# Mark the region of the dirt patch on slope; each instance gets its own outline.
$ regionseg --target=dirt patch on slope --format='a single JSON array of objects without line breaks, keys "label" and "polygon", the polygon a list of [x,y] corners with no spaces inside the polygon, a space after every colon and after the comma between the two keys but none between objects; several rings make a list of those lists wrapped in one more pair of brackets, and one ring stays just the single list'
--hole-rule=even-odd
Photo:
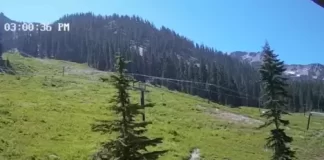
[{"label": "dirt patch on slope", "polygon": [[84,74],[89,75],[105,74],[107,74],[107,72],[101,71],[95,70],[97,69],[87,68],[78,68],[71,66],[65,66],[65,71],[69,74],[84,75]]},{"label": "dirt patch on slope", "polygon": [[229,112],[220,110],[220,109],[215,108],[211,108],[200,106],[202,105],[197,105],[197,108],[201,110],[202,110],[208,114],[209,114],[216,117],[233,123],[237,123],[249,125],[260,125],[264,124],[264,122],[260,120],[254,119],[247,116],[242,115]]}]

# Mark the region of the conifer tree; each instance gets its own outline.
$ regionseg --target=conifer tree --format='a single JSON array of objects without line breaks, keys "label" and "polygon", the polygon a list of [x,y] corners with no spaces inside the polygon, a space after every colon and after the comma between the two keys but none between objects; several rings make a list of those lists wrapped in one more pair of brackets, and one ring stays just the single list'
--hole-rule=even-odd
[{"label": "conifer tree", "polygon": [[266,42],[263,48],[263,63],[260,69],[261,79],[263,89],[265,98],[264,107],[269,109],[262,116],[267,118],[267,122],[260,127],[266,127],[274,124],[275,128],[271,130],[271,135],[267,139],[266,147],[273,149],[274,153],[271,160],[292,160],[295,156],[295,152],[290,149],[289,145],[293,141],[292,137],[287,136],[284,130],[280,126],[287,126],[290,122],[287,120],[282,120],[282,115],[288,113],[283,110],[287,104],[288,93],[286,90],[287,85],[286,80],[288,79],[282,76],[285,70],[284,66],[284,62],[279,60],[277,57],[278,55],[274,54],[270,47],[268,43]]},{"label": "conifer tree", "polygon": [[2,58],[3,49],[2,44],[2,34],[0,30],[0,61]]},{"label": "conifer tree", "polygon": [[3,54],[2,48],[2,44],[0,40],[0,61],[2,58],[2,52]]},{"label": "conifer tree", "polygon": [[[157,159],[161,155],[167,151],[148,151],[147,148],[149,146],[155,146],[160,143],[162,143],[162,138],[150,139],[143,134],[147,131],[146,126],[151,123],[147,121],[143,122],[139,122],[136,120],[138,115],[140,115],[143,108],[141,105],[130,102],[130,98],[129,94],[127,90],[130,88],[130,84],[133,80],[126,75],[126,64],[127,64],[121,56],[117,55],[116,60],[116,75],[111,76],[114,87],[117,89],[117,93],[111,100],[111,102],[114,103],[112,110],[118,115],[117,119],[110,121],[101,121],[101,123],[93,125],[93,131],[112,132],[117,132],[118,135],[116,140],[113,140],[103,144],[103,149],[94,156],[94,159],[105,160],[153,160]],[[153,107],[153,104],[148,103],[143,107]]]}]

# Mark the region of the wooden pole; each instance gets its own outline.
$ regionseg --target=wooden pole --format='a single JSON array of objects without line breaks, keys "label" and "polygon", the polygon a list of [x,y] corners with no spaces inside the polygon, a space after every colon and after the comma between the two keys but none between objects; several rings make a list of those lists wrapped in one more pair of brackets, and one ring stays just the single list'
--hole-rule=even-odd
[{"label": "wooden pole", "polygon": [[65,68],[63,65],[62,76],[64,76]]},{"label": "wooden pole", "polygon": [[143,107],[142,120],[145,121],[145,92],[147,92],[149,91],[146,91],[146,87],[145,85],[147,84],[140,82],[138,82],[138,87],[133,87],[137,90],[140,90],[141,94],[140,101],[141,106]]},{"label": "wooden pole", "polygon": [[261,109],[261,96],[258,100],[258,103],[259,113],[262,114]]},{"label": "wooden pole", "polygon": [[143,108],[142,120],[145,121],[145,102],[144,99],[145,101],[144,94],[144,90],[141,90],[141,105]]},{"label": "wooden pole", "polygon": [[312,113],[309,113],[308,121],[307,126],[307,131],[309,129],[310,119],[312,115]]},{"label": "wooden pole", "polygon": [[210,103],[211,96],[210,93],[210,88],[208,91],[208,103]]}]

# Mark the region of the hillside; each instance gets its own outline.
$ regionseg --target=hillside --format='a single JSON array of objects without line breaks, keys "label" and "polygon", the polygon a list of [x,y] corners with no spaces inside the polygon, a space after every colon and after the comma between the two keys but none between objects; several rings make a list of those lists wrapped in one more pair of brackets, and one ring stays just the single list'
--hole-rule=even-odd
[{"label": "hillside", "polygon": [[[97,80],[102,76],[108,76],[112,73],[103,72],[90,68],[85,65],[64,61],[23,57],[18,54],[4,54],[4,59],[9,59],[16,75],[0,74],[0,86],[1,90],[0,97],[0,159],[11,160],[54,159],[58,157],[63,160],[86,159],[100,147],[99,143],[114,136],[107,137],[91,130],[91,124],[95,123],[95,119],[110,119],[113,115],[109,110],[109,100],[114,93],[112,86],[108,83],[104,83]],[[199,148],[204,159],[209,160],[263,160],[268,159],[271,153],[263,149],[268,130],[259,130],[254,128],[263,122],[257,109],[247,107],[231,108],[214,103],[208,103],[207,100],[162,88],[158,88],[148,85],[147,89],[151,92],[146,94],[146,101],[152,101],[156,106],[146,110],[147,118],[155,124],[149,127],[149,135],[164,137],[164,143],[158,147],[170,150],[167,154],[159,159],[164,160],[177,160],[187,157],[191,149],[195,147]],[[311,122],[311,127],[309,131],[305,131],[307,118],[300,114],[295,114],[286,117],[292,122],[287,132],[294,137],[293,147],[297,152],[300,159],[316,160],[321,158],[324,147],[322,140],[324,140],[322,118],[314,117]],[[137,91],[131,91],[132,101],[139,101],[139,95]],[[66,69],[63,76],[62,69],[63,65]]]},{"label": "hillside", "polygon": [[[260,100],[261,95],[259,81],[259,74],[255,68],[217,49],[196,43],[189,39],[164,26],[160,28],[155,27],[153,23],[136,16],[119,15],[115,14],[109,16],[95,15],[91,13],[76,13],[78,14],[66,15],[52,23],[52,31],[46,31],[42,32],[36,31],[17,31],[13,32],[5,31],[2,37],[4,50],[8,50],[16,48],[23,53],[36,57],[45,57],[82,63],[97,69],[107,71],[113,71],[114,62],[113,58],[118,51],[122,53],[126,59],[133,62],[128,67],[128,71],[140,75],[135,77],[137,80],[146,81],[167,87],[168,89],[175,90],[209,99],[220,104],[234,106],[246,106],[259,107]],[[289,92],[292,96],[286,109],[293,112],[300,112],[312,110],[322,111],[324,108],[324,87],[323,82],[315,79],[307,80],[299,79],[290,81]],[[146,78],[145,76],[151,76],[198,82],[196,83],[163,83],[159,80]],[[59,32],[56,25],[59,23],[70,23],[70,32]],[[0,13],[0,26],[8,22],[23,23],[14,21]]]}]

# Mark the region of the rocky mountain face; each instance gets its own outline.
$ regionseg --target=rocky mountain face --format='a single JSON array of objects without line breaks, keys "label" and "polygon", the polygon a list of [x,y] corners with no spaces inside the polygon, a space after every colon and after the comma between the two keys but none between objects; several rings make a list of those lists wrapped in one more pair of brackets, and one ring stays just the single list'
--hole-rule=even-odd
[{"label": "rocky mountain face", "polygon": [[[292,78],[314,79],[319,79],[324,80],[324,64],[313,63],[311,64],[304,65],[296,64],[288,64],[286,65],[286,69],[287,69],[285,73],[286,75]],[[262,53],[258,52],[248,52],[236,51],[229,54],[233,57],[250,64],[253,66],[258,67],[262,64]]]}]

